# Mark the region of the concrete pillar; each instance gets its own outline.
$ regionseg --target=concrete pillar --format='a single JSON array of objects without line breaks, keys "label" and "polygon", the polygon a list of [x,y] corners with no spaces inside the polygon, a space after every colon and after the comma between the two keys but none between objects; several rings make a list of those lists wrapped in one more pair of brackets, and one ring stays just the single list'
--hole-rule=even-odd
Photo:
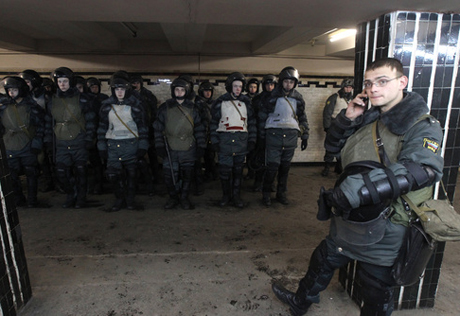
[{"label": "concrete pillar", "polygon": [[32,295],[30,282],[22,240],[21,231],[19,223],[18,213],[15,205],[12,188],[3,139],[0,137],[0,211],[0,241],[3,254],[0,259],[0,315],[9,316],[14,316],[18,314],[18,310],[28,302]]},{"label": "concrete pillar", "polygon": [[[387,57],[394,57],[400,60],[404,67],[404,73],[409,79],[407,90],[419,93],[426,101],[430,109],[431,114],[439,120],[444,132],[444,138],[442,146],[442,153],[445,160],[443,180],[450,200],[454,197],[460,159],[460,135],[459,125],[460,103],[459,55],[460,49],[459,42],[460,14],[452,14],[412,12],[399,11],[382,15],[376,19],[359,25],[356,37],[355,58],[355,81],[356,87],[362,87],[363,75],[367,65],[376,59]],[[396,292],[395,309],[411,309],[421,307],[433,307],[440,274],[445,243],[439,243],[436,251],[427,266],[424,278],[419,283],[409,287],[401,287]],[[342,284],[355,301],[359,304],[360,300],[355,295],[354,281],[355,262],[340,270],[339,279]],[[443,196],[442,190],[437,187],[435,195]]]}]

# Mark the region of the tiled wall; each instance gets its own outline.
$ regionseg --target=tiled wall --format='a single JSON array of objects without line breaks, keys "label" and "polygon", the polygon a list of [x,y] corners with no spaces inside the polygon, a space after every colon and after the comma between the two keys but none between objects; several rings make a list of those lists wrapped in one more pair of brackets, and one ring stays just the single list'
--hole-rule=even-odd
[{"label": "tiled wall", "polygon": [[[359,24],[356,43],[355,74],[356,78],[355,82],[358,86],[362,86],[362,75],[370,62],[381,57],[395,57],[403,63],[405,75],[409,78],[407,90],[416,92],[422,95],[431,109],[431,114],[439,120],[444,131],[443,154],[445,160],[443,181],[446,186],[448,197],[452,200],[454,195],[460,159],[460,130],[459,125],[460,103],[460,81],[458,77],[459,63],[459,38],[460,14],[448,14],[409,12],[394,12],[380,16],[377,20]],[[395,309],[410,309],[420,307],[433,307],[435,302],[435,296],[442,264],[443,253],[445,244],[439,243],[436,252],[428,264],[424,277],[418,285],[397,289]],[[360,301],[352,287],[354,276],[354,265],[350,265],[340,271],[340,281],[359,305]],[[441,197],[445,195],[440,193]]]},{"label": "tiled wall", "polygon": [[24,305],[31,297],[31,289],[24,250],[22,242],[21,231],[17,211],[14,205],[13,192],[12,194],[9,172],[2,138],[0,138],[0,192],[1,202],[0,207],[1,211],[0,218],[0,241],[2,246],[3,254],[0,259],[0,315],[10,316],[17,315],[18,309]]}]

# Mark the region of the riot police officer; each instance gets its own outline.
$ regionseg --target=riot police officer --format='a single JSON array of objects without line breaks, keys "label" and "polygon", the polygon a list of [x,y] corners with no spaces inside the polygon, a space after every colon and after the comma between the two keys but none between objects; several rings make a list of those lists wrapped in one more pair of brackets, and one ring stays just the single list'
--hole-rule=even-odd
[{"label": "riot police officer", "polygon": [[201,122],[201,118],[194,104],[189,98],[192,88],[189,82],[179,77],[174,80],[171,85],[171,99],[169,99],[161,105],[158,112],[158,116],[154,123],[155,135],[155,145],[158,155],[163,158],[163,163],[164,179],[169,195],[169,199],[164,206],[165,209],[171,209],[180,204],[183,210],[193,209],[194,205],[189,201],[189,195],[195,161],[203,156],[206,144],[205,141],[205,129]]},{"label": "riot police officer", "polygon": [[212,110],[212,119],[210,127],[211,133],[211,141],[214,148],[218,155],[219,169],[219,173],[222,185],[223,196],[219,203],[220,206],[225,206],[232,202],[235,207],[243,208],[245,204],[241,198],[240,194],[242,181],[243,167],[246,154],[254,149],[257,135],[256,122],[251,105],[250,99],[242,93],[246,83],[246,80],[243,74],[238,71],[229,75],[225,83],[226,93],[218,98],[213,105]]},{"label": "riot police officer", "polygon": [[[20,77],[14,76],[10,76],[2,80],[2,84],[8,97],[2,99],[0,106],[0,112],[1,132],[5,146],[8,164],[10,171],[16,205],[21,206],[26,202],[27,207],[37,207],[37,202],[38,174],[39,176],[37,155],[40,153],[43,144],[44,124],[45,111],[33,100],[29,92],[29,88],[25,80]],[[22,188],[19,176],[23,170],[27,180],[27,199],[23,196]]]},{"label": "riot police officer", "polygon": [[[334,209],[334,215],[328,214],[331,218],[330,233],[317,247],[311,256],[307,273],[300,281],[296,293],[289,291],[277,282],[271,286],[277,298],[289,305],[292,315],[304,315],[313,303],[318,303],[320,292],[326,288],[333,276],[335,270],[355,259],[359,262],[355,277],[361,283],[361,316],[392,315],[395,282],[391,274],[392,266],[402,245],[410,218],[405,209],[408,197],[416,206],[432,196],[433,184],[442,178],[443,160],[441,156],[442,130],[438,121],[426,114],[429,109],[422,97],[415,92],[404,92],[408,79],[399,60],[391,58],[375,60],[367,67],[364,78],[364,90],[349,103],[346,110],[342,110],[333,122],[326,136],[327,149],[334,153],[342,151],[342,163],[344,167],[344,177],[338,181],[335,187],[322,193],[321,198],[324,204]],[[366,111],[368,105],[362,98],[368,98],[373,107]],[[384,149],[376,150],[377,144],[384,144]],[[365,165],[373,167],[363,169]]]},{"label": "riot police officer", "polygon": [[94,146],[96,127],[96,116],[91,98],[85,94],[81,94],[76,87],[76,82],[74,72],[70,69],[66,67],[59,67],[52,72],[51,76],[57,86],[57,92],[52,96],[47,110],[47,114],[45,134],[45,144],[49,151],[55,153],[56,171],[57,179],[61,183],[61,187],[67,195],[66,200],[61,207],[68,208],[73,206],[76,208],[81,208],[86,206],[87,183],[87,164],[89,156],[89,150]]},{"label": "riot police officer", "polygon": [[293,158],[299,135],[301,139],[301,151],[307,148],[309,133],[309,128],[307,118],[305,111],[305,103],[303,97],[295,88],[298,84],[299,80],[299,72],[293,67],[285,67],[279,74],[279,84],[266,101],[261,106],[259,112],[259,127],[260,143],[266,145],[266,158],[267,168],[265,172],[263,184],[263,194],[262,203],[267,206],[271,206],[271,189],[276,176],[278,173],[278,179],[276,198],[281,204],[287,205],[289,202],[286,195],[288,175],[292,158]]},{"label": "riot police officer", "polygon": [[128,209],[133,210],[138,208],[135,202],[136,187],[137,167],[138,160],[143,158],[147,151],[149,145],[148,136],[148,128],[146,123],[144,110],[139,100],[131,92],[131,85],[128,74],[123,71],[118,71],[113,74],[110,79],[110,85],[112,94],[107,100],[103,101],[100,112],[99,126],[97,132],[97,147],[102,158],[107,160],[107,168],[106,170],[107,178],[113,187],[116,200],[112,208],[107,210],[111,212],[116,212],[126,205]]}]

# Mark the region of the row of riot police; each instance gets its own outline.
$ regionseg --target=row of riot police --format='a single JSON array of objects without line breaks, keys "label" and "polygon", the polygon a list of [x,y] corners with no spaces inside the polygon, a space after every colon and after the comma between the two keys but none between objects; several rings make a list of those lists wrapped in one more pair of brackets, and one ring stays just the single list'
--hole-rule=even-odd
[{"label": "row of riot police", "polygon": [[[2,82],[7,95],[2,97],[0,110],[2,133],[5,143],[17,204],[37,207],[38,174],[42,173],[46,187],[53,187],[53,178],[67,195],[62,207],[82,208],[87,205],[86,195],[89,189],[95,193],[101,193],[104,174],[112,185],[116,200],[110,211],[117,211],[124,207],[135,209],[136,181],[143,177],[148,194],[153,195],[153,185],[151,173],[159,170],[157,157],[161,158],[163,165],[163,178],[170,198],[164,206],[168,209],[180,204],[183,209],[194,208],[188,197],[193,181],[198,195],[202,193],[201,184],[203,180],[201,160],[205,162],[206,176],[220,178],[223,189],[219,206],[233,205],[241,208],[245,205],[240,194],[245,160],[255,172],[254,190],[263,192],[262,202],[269,207],[271,203],[270,193],[277,176],[276,199],[283,204],[289,204],[286,195],[289,167],[300,135],[302,151],[307,147],[308,127],[303,97],[295,89],[299,80],[299,73],[294,67],[286,67],[279,74],[279,85],[275,75],[266,75],[262,80],[262,93],[258,94],[258,79],[247,80],[241,72],[230,73],[225,83],[226,93],[213,100],[214,86],[208,81],[201,82],[197,96],[193,90],[193,79],[187,75],[180,76],[171,83],[171,97],[158,107],[156,97],[144,87],[142,77],[122,71],[115,72],[110,79],[111,96],[101,93],[101,83],[95,76],[85,80],[66,67],[59,67],[50,74],[55,88],[47,89],[38,73],[32,70],[25,70],[17,76],[7,76]],[[23,172],[27,178],[27,199],[23,195],[19,176]],[[94,181],[88,190],[88,167],[92,168],[90,174]],[[41,154],[50,159],[40,159]],[[215,164],[215,153],[218,158]]]}]

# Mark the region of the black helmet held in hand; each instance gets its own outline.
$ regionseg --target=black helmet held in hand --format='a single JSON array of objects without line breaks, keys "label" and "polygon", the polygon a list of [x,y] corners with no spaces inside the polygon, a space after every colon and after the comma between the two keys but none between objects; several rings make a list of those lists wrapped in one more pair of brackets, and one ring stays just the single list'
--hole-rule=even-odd
[{"label": "black helmet held in hand", "polygon": [[[351,210],[349,215],[348,220],[356,222],[366,222],[372,220],[376,218],[391,204],[392,200],[390,199],[376,204],[366,205],[361,206],[357,208]],[[358,161],[350,164],[346,166],[339,178],[335,184],[335,188],[339,187],[342,182],[349,176],[357,174],[368,174],[371,170],[379,168],[386,168],[383,164],[373,161]]]}]

